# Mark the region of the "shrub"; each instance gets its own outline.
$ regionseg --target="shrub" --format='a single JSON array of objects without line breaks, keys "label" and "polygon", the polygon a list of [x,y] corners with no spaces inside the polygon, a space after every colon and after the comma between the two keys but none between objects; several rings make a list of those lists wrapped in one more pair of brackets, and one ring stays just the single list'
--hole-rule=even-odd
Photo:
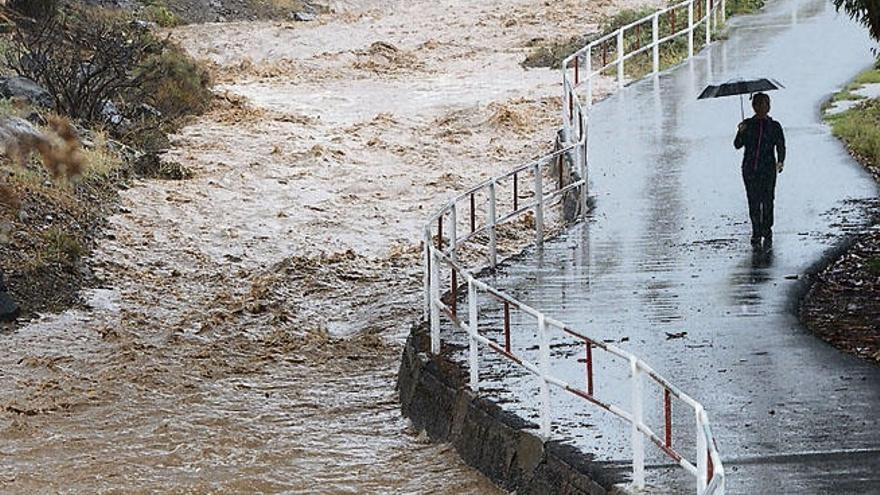
[{"label": "shrub", "polygon": [[728,0],[726,4],[726,15],[729,16],[743,14],[748,14],[756,12],[765,6],[765,0]]},{"label": "shrub", "polygon": [[150,53],[162,49],[157,41],[149,32],[131,27],[119,16],[95,9],[88,9],[70,14],[63,14],[43,22],[20,22],[15,30],[6,62],[8,66],[18,74],[29,78],[44,86],[55,98],[57,111],[78,119],[94,122],[100,121],[105,102],[110,101],[121,92],[138,88],[144,84],[142,78],[134,73],[140,61],[145,59]]},{"label": "shrub", "polygon": [[575,36],[565,40],[553,40],[539,43],[533,46],[526,58],[521,65],[528,68],[539,67],[554,67],[559,65],[564,59],[590,42],[589,38],[582,36]]},{"label": "shrub", "polygon": [[45,243],[43,255],[48,262],[56,262],[69,265],[73,264],[86,253],[85,249],[76,237],[67,233],[61,228],[53,225],[41,233]]},{"label": "shrub", "polygon": [[[57,112],[90,123],[106,123],[106,111],[111,103],[119,114],[133,124],[125,126],[114,124],[113,131],[120,135],[136,130],[160,128],[181,116],[204,111],[211,101],[209,72],[168,39],[159,38],[149,30],[135,23],[131,17],[121,13],[85,7],[65,11],[45,22],[21,22],[14,32],[6,58],[6,65],[18,74],[32,79],[47,89],[55,99]],[[162,115],[144,109],[146,104],[158,109]]]},{"label": "shrub", "polygon": [[207,109],[212,99],[211,86],[211,75],[207,68],[194,60],[178,45],[170,42],[165,42],[162,50],[149,56],[138,70],[144,84],[140,89],[149,103],[169,118],[178,118],[185,115],[201,113]]},{"label": "shrub", "polygon": [[166,28],[178,26],[182,23],[181,19],[165,5],[161,3],[152,2],[146,5],[142,10],[143,17],[150,21],[155,22],[158,26]]}]

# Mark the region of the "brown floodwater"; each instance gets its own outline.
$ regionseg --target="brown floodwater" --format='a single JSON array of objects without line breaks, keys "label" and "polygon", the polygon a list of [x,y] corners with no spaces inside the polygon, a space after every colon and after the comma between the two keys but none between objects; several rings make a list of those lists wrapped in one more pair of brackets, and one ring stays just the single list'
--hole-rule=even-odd
[{"label": "brown floodwater", "polygon": [[559,118],[559,74],[547,69],[525,70],[519,66],[535,38],[565,37],[593,28],[603,16],[635,2],[551,2],[518,0],[419,2],[333,2],[334,12],[313,23],[246,23],[186,26],[171,33],[195,55],[216,65],[218,107],[180,131],[168,156],[195,172],[188,181],[143,181],[122,194],[123,211],[114,217],[89,264],[103,284],[82,294],[88,307],[46,316],[2,337],[6,351],[0,357],[0,493],[496,493],[491,483],[463,464],[449,446],[429,444],[399,413],[394,385],[402,339],[421,314],[419,246],[421,224],[431,211],[458,190],[548,150]]}]

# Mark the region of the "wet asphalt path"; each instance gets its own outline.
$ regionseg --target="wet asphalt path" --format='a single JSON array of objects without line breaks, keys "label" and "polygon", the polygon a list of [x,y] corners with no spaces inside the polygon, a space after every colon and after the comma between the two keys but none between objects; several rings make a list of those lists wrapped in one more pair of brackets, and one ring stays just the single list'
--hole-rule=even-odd
[{"label": "wet asphalt path", "polygon": [[[591,186],[597,205],[591,220],[507,266],[494,278],[496,286],[597,338],[615,342],[638,355],[706,406],[728,471],[728,494],[878,494],[880,489],[880,369],[845,355],[807,334],[792,311],[800,276],[847,232],[863,228],[862,200],[877,197],[877,186],[821,123],[819,105],[835,90],[871,63],[870,44],[863,30],[835,12],[828,0],[774,1],[761,15],[736,19],[727,40],[713,45],[690,63],[660,77],[639,82],[594,107],[591,119]],[[740,155],[731,145],[740,110],[737,98],[700,101],[695,99],[706,83],[753,75],[776,77],[789,87],[773,94],[772,115],[786,127],[789,154],[778,182],[774,249],[766,255],[751,251],[747,209],[739,169]],[[586,403],[554,392],[554,429],[603,459],[629,460],[629,431],[622,422]],[[537,382],[490,357],[484,360],[485,391],[507,406],[535,419],[536,408],[516,406],[513,398],[535,404]],[[596,354],[596,396],[629,405],[624,364]],[[693,480],[679,469],[663,467],[669,461],[649,444],[649,481],[677,493],[693,493]],[[584,383],[583,347],[564,337],[553,339],[553,355],[561,358],[554,370],[574,383]],[[692,414],[675,404],[673,446],[694,460]],[[536,353],[534,323],[514,314],[513,346],[528,357]],[[655,389],[646,401],[648,423],[662,433],[662,401]],[[499,308],[487,305],[481,325],[499,328]],[[494,381],[499,370],[508,370],[504,393]]]}]

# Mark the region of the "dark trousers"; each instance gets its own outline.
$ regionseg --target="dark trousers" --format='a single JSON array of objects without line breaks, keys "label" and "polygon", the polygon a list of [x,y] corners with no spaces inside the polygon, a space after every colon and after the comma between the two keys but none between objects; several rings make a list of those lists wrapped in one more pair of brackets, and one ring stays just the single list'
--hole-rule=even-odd
[{"label": "dark trousers", "polygon": [[761,236],[769,238],[772,234],[772,228],[774,220],[774,202],[776,178],[776,172],[774,168],[768,171],[762,170],[757,173],[743,173],[743,178],[746,190],[750,217],[752,225],[752,236],[757,237]]}]

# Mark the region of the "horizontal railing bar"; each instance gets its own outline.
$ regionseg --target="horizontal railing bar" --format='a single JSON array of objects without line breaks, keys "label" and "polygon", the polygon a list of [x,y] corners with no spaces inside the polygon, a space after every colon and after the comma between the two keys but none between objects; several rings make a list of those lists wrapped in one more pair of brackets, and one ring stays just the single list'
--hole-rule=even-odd
[{"label": "horizontal railing bar", "polygon": [[533,209],[537,206],[538,202],[537,201],[533,201],[499,218],[496,222],[496,224],[503,224],[516,217],[520,214],[529,210]]},{"label": "horizontal railing bar", "polygon": [[565,389],[566,391],[592,403],[631,423],[633,419],[631,413],[627,412],[612,404],[601,401],[581,390],[570,386]]},{"label": "horizontal railing bar", "polygon": [[627,54],[623,57],[624,61],[628,60],[633,57],[653,49],[653,43],[646,45]]},{"label": "horizontal railing bar", "polygon": [[[499,348],[493,350],[498,350],[501,354],[513,360],[519,360],[517,363],[533,374],[540,377],[541,375],[540,371],[537,366],[526,360],[517,356],[508,353],[498,346]],[[475,337],[477,341],[491,348],[498,345],[481,335],[477,334]]]},{"label": "horizontal railing bar", "polygon": [[689,28],[685,28],[681,30],[666,37],[658,39],[658,44],[662,44],[687,33],[690,29]]},{"label": "horizontal railing bar", "polygon": [[435,299],[434,301],[438,306],[441,311],[446,315],[450,322],[461,330],[466,331],[468,326],[464,323],[458,318],[454,316],[452,312],[450,307],[439,301]]},{"label": "horizontal railing bar", "polygon": [[[512,353],[508,352],[503,347],[488,339],[484,339],[487,341],[483,343],[488,346],[493,350],[498,353],[510,359],[518,364],[523,365],[522,359]],[[478,335],[478,340],[482,341],[479,337]]]}]

